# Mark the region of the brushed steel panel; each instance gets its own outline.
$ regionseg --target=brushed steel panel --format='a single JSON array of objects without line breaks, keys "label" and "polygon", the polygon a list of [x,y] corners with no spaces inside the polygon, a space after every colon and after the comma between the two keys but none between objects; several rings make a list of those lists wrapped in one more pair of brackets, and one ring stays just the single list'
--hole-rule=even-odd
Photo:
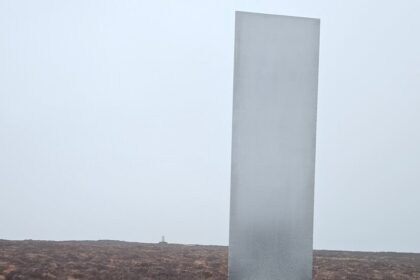
[{"label": "brushed steel panel", "polygon": [[269,280],[273,279],[294,280],[308,280],[312,278],[313,222],[316,122],[320,21],[316,19],[237,12],[236,17],[233,120],[231,197],[229,264],[229,280]]}]

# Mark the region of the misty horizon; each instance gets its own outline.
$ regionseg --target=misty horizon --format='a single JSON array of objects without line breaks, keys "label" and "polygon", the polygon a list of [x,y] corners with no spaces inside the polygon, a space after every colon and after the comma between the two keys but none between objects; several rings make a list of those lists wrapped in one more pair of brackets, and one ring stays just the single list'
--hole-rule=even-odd
[{"label": "misty horizon", "polygon": [[415,32],[420,25],[420,3],[413,1],[355,1],[344,3],[324,0],[314,3],[308,0],[291,1],[217,1],[207,2],[131,1],[94,3],[89,1],[55,2],[50,0],[0,2],[0,192],[2,199],[0,206],[0,239],[17,240],[117,240],[156,244],[164,234],[169,243],[228,245],[231,158],[234,15],[235,10],[317,18],[321,18],[321,45],[319,75],[315,188],[314,249],[390,252],[420,252],[420,206],[419,202],[420,130],[418,125],[420,97],[420,40]]}]

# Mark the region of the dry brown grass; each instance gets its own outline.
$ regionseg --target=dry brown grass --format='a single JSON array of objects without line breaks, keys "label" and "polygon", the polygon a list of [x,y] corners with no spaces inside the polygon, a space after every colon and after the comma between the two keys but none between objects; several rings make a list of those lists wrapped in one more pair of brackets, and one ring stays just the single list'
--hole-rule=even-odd
[{"label": "dry brown grass", "polygon": [[[163,280],[168,279],[177,280],[212,279],[216,280],[227,279],[227,247],[217,246],[160,245],[123,242],[115,241],[76,241],[62,242],[40,241],[12,241],[0,240],[0,280],[29,279],[29,280],[42,279],[76,280],[81,279],[140,279],[149,280],[154,279]],[[316,251],[314,262],[314,279],[318,280],[339,279],[349,279],[353,280],[364,279],[404,280],[420,279],[420,254],[374,253],[323,251]]]}]

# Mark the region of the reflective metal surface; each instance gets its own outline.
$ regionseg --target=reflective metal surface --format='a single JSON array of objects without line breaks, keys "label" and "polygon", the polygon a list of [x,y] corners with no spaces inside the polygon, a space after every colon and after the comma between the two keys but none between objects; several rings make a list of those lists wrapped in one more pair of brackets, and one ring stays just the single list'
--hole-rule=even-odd
[{"label": "reflective metal surface", "polygon": [[236,20],[233,126],[230,236],[229,259],[229,280],[267,280],[276,279],[291,280],[295,279],[307,280],[312,278],[312,247],[316,122],[319,40],[319,20],[313,19],[237,12]]}]

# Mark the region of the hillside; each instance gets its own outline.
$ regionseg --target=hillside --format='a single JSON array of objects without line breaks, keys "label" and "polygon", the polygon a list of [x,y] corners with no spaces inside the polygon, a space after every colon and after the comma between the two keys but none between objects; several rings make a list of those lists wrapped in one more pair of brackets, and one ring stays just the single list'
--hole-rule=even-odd
[{"label": "hillside", "polygon": [[[160,279],[183,279],[227,279],[227,247],[217,246],[165,245],[136,243],[115,241],[68,241],[64,242],[44,241],[14,241],[0,240],[0,280],[29,279],[61,279],[65,280],[86,279]],[[420,254],[385,253],[344,252],[338,251],[314,251],[314,279],[318,280],[337,279],[388,279],[420,279]]]}]

